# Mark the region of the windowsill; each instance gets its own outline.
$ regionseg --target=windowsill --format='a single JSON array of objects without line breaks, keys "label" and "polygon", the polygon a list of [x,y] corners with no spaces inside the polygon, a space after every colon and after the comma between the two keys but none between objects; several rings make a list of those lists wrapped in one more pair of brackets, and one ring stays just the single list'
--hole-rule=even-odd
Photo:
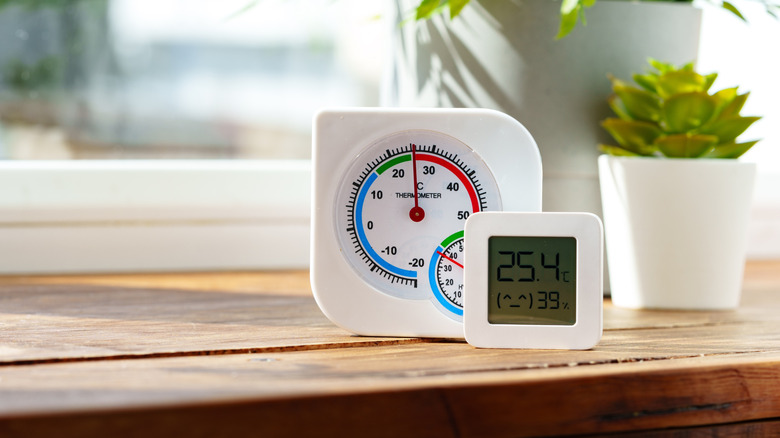
[{"label": "windowsill", "polygon": [[[310,161],[239,161],[181,160],[127,161],[0,161],[0,274],[107,272],[144,272],[214,270],[301,269],[309,266],[309,245],[311,170]],[[748,259],[780,259],[780,196],[774,188],[780,186],[780,174],[760,174],[752,211],[748,247]]]},{"label": "windowsill", "polygon": [[0,240],[4,249],[0,256],[0,273],[61,273],[303,268],[308,267],[310,183],[310,163],[306,161],[221,161],[195,160],[129,161],[17,161],[0,163]]}]

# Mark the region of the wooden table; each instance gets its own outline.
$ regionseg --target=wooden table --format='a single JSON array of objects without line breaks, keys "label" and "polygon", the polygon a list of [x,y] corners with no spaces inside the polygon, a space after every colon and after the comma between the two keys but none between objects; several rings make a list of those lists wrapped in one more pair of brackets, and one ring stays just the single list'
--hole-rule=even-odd
[{"label": "wooden table", "polygon": [[605,332],[600,345],[589,351],[543,351],[481,350],[455,340],[355,337],[331,324],[318,309],[310,293],[307,272],[241,273],[112,276],[0,277],[0,437],[31,436],[205,436],[271,436],[506,437],[614,433],[656,437],[672,432],[717,432],[719,436],[780,433],[780,262],[752,262],[747,267],[742,305],[737,311],[715,312],[634,311],[615,308],[605,301]]}]

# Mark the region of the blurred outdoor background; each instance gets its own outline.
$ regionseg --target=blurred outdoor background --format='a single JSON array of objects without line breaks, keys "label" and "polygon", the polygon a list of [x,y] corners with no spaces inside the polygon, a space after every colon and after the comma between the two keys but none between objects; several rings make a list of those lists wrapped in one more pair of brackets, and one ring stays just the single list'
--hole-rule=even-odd
[{"label": "blurred outdoor background", "polygon": [[265,0],[254,2],[250,0],[0,0],[0,159],[235,158],[308,158],[310,154],[310,128],[312,113],[324,106],[376,106],[391,30],[389,20],[382,18],[382,2],[314,0],[299,1]]},{"label": "blurred outdoor background", "polygon": [[[391,35],[395,27],[391,1],[345,0],[0,0],[0,159],[138,159],[142,158],[307,159],[310,154],[310,116],[323,106],[379,106],[382,78],[390,60]],[[750,138],[765,138],[745,159],[760,162],[760,172],[780,173],[780,61],[775,47],[780,40],[780,24],[747,0],[737,4],[747,17],[749,25],[718,9],[706,6],[699,68],[704,72],[720,71],[716,89],[736,85],[753,92],[743,113],[765,117],[747,132]]]}]

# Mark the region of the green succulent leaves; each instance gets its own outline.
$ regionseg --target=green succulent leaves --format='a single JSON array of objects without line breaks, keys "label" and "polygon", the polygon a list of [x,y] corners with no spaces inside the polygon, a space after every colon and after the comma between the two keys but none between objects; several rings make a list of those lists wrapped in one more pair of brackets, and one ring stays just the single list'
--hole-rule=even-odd
[{"label": "green succulent leaves", "polygon": [[680,67],[650,59],[650,64],[656,70],[645,74],[635,74],[633,78],[638,88],[611,76],[613,94],[607,101],[617,117],[605,120],[602,125],[619,145],[599,145],[600,149],[607,154],[625,156],[662,156],[678,158],[738,158],[758,142],[736,143],[737,138],[760,118],[740,116],[740,112],[749,94],[738,94],[737,88],[729,88],[710,94],[709,90],[717,78],[717,74],[702,75],[694,71],[693,63]]},{"label": "green succulent leaves", "polygon": [[613,91],[618,99],[610,99],[610,103],[617,114],[627,120],[631,120],[636,119],[651,122],[658,122],[662,116],[661,100],[653,93],[633,87],[617,79],[612,78],[613,84]]},{"label": "green succulent leaves", "polygon": [[718,138],[712,135],[692,134],[685,133],[679,134],[666,135],[658,138],[655,143],[659,151],[664,155],[669,157],[684,158],[694,158],[699,157],[713,149],[718,143]]},{"label": "green succulent leaves", "polygon": [[656,124],[640,121],[616,119],[608,119],[603,122],[602,126],[607,130],[620,145],[624,149],[634,155],[651,155],[655,150],[655,142],[663,133]]},{"label": "green succulent leaves", "polygon": [[704,92],[691,92],[680,94],[672,95],[663,103],[663,123],[665,130],[671,133],[686,133],[691,132],[699,128],[711,119],[716,110],[716,101]]}]

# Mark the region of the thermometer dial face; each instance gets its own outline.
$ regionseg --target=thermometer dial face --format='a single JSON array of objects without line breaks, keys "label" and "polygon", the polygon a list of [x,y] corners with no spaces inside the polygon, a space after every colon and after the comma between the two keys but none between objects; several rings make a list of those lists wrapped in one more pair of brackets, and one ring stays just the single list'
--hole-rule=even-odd
[{"label": "thermometer dial face", "polygon": [[[476,212],[502,209],[498,187],[490,169],[470,147],[454,138],[435,131],[411,130],[395,133],[374,142],[356,157],[344,175],[336,201],[336,231],[345,257],[362,278],[380,292],[397,298],[418,300],[431,299],[445,314],[459,321],[462,314],[462,298],[458,298],[457,288],[462,285],[463,268],[448,261],[461,257],[462,233],[467,217]],[[441,264],[452,269],[436,269]],[[459,232],[460,247],[456,243]]]}]

